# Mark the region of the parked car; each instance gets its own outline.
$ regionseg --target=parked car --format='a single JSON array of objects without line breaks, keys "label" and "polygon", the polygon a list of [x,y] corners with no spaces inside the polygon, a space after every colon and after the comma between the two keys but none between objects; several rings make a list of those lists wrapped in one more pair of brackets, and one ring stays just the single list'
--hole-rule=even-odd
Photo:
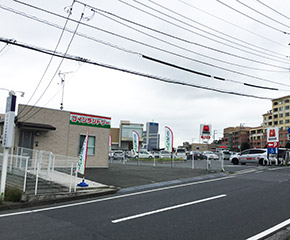
[{"label": "parked car", "polygon": [[186,155],[186,149],[182,148],[177,148],[175,152],[174,157],[175,159],[186,160],[187,156]]},{"label": "parked car", "polygon": [[171,153],[165,150],[161,150],[159,154],[159,158],[163,159],[164,158],[171,158]]},{"label": "parked car", "polygon": [[139,150],[139,154],[137,152],[134,157],[137,158],[139,156],[139,158],[151,159],[155,158],[154,157],[150,152],[141,150],[140,152]]},{"label": "parked car", "polygon": [[125,157],[124,151],[122,150],[115,150],[114,152],[113,159],[124,159]]},{"label": "parked car", "polygon": [[192,160],[194,156],[194,160],[202,160],[206,157],[201,153],[203,152],[197,151],[190,151],[188,159]]},{"label": "parked car", "polygon": [[111,160],[114,156],[114,152],[113,151],[109,151],[108,155]]},{"label": "parked car", "polygon": [[203,154],[205,157],[205,159],[210,160],[219,160],[219,156],[213,152],[211,151],[204,151]]},{"label": "parked car", "polygon": [[243,166],[244,165],[247,163],[257,163],[261,165],[265,165],[270,160],[272,164],[277,162],[277,158],[275,156],[271,155],[269,155],[269,160],[268,159],[267,153],[267,149],[247,149],[238,154],[234,155],[231,159],[231,161],[234,165],[238,165],[240,162]]},{"label": "parked car", "polygon": [[229,160],[231,155],[232,154],[228,151],[222,151],[222,156],[224,160]]},{"label": "parked car", "polygon": [[155,158],[159,158],[159,153],[160,155],[159,151],[152,151],[150,152],[154,157]]}]

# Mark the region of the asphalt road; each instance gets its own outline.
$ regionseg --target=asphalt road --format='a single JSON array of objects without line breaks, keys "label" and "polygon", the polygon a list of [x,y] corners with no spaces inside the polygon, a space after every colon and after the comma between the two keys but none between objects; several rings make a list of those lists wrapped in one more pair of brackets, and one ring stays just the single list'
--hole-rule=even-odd
[{"label": "asphalt road", "polygon": [[289,207],[290,197],[290,168],[266,168],[251,172],[222,178],[205,180],[149,190],[116,195],[63,205],[54,205],[49,208],[31,209],[26,209],[22,211],[1,212],[0,219],[0,233],[1,239],[97,239],[103,240],[114,239],[118,240],[127,239],[217,239],[247,239],[276,225],[288,219],[290,215]]}]

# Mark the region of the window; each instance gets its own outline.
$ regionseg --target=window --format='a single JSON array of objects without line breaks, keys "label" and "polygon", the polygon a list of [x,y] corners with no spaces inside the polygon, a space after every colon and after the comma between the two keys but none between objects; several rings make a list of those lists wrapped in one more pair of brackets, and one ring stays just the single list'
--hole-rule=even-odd
[{"label": "window", "polygon": [[274,102],[274,106],[278,105],[278,102]]},{"label": "window", "polygon": [[289,116],[289,113],[285,113],[285,117]]},{"label": "window", "polygon": [[278,121],[274,121],[274,125],[278,125]]},{"label": "window", "polygon": [[267,119],[271,120],[272,118],[272,116],[268,116],[270,117]]},{"label": "window", "polygon": [[285,103],[289,103],[290,102],[288,98],[287,100],[286,98]]},{"label": "window", "polygon": [[[90,156],[95,154],[95,136],[89,136],[88,146],[88,150],[87,155],[91,155]],[[82,146],[85,139],[86,135],[80,135],[79,154],[81,153]]]},{"label": "window", "polygon": [[283,129],[283,127],[281,127],[278,129],[282,131]]},{"label": "window", "polygon": [[282,138],[283,136],[283,134],[279,134],[279,138]]},{"label": "window", "polygon": [[283,111],[283,107],[279,107],[279,111]]},{"label": "window", "polygon": [[281,100],[280,99],[279,104],[283,104],[283,100]]},{"label": "window", "polygon": [[283,114],[279,114],[279,117],[282,118],[283,116]]},{"label": "window", "polygon": [[278,108],[274,108],[273,111],[273,112],[277,112],[278,110]]},{"label": "window", "polygon": [[286,119],[285,122],[285,124],[289,123],[289,119]]},{"label": "window", "polygon": [[274,115],[274,119],[278,118],[278,115]]},{"label": "window", "polygon": [[289,110],[289,105],[287,105],[286,107],[285,105],[285,110]]},{"label": "window", "polygon": [[283,120],[281,120],[280,119],[279,124],[283,124]]}]

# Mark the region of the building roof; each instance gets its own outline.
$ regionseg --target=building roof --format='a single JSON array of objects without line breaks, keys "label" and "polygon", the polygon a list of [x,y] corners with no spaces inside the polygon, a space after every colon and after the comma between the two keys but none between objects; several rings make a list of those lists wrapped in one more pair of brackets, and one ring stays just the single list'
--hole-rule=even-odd
[{"label": "building roof", "polygon": [[33,123],[29,122],[18,122],[17,124],[18,128],[23,129],[32,130],[45,131],[56,130],[56,127],[53,126],[48,124]]}]

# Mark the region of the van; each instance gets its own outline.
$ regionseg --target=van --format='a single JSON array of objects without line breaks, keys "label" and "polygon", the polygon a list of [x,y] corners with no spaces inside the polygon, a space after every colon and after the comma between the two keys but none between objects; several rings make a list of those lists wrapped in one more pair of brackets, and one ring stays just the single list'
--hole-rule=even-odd
[{"label": "van", "polygon": [[182,148],[177,148],[175,152],[174,157],[176,159],[182,160],[186,160],[187,158],[186,153],[186,149]]}]

